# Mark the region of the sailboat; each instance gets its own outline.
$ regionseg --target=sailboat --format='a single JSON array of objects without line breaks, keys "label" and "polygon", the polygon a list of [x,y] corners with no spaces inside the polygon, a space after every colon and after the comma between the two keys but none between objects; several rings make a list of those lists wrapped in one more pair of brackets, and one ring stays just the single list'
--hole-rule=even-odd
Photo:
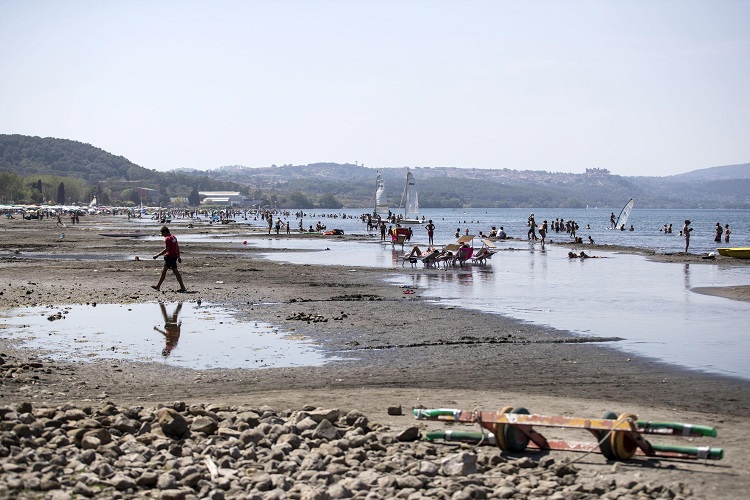
[{"label": "sailboat", "polygon": [[615,224],[615,228],[621,230],[625,230],[625,227],[630,214],[634,206],[634,199],[631,198],[628,203],[624,206],[619,215]]},{"label": "sailboat", "polygon": [[419,219],[419,211],[418,194],[415,183],[414,177],[408,167],[407,169],[406,182],[401,202],[400,208],[403,206],[404,210],[400,224],[421,224],[423,221]]},{"label": "sailboat", "polygon": [[385,191],[383,178],[378,171],[376,179],[375,200],[375,208],[374,213],[384,218],[388,216],[390,212]]}]

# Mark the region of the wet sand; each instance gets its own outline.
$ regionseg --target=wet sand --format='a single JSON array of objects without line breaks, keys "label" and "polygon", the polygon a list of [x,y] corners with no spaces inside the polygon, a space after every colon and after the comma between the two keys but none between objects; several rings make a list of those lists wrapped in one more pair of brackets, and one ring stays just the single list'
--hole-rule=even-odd
[{"label": "wet sand", "polygon": [[[151,404],[176,401],[267,405],[279,410],[298,409],[306,405],[358,410],[397,429],[415,424],[411,416],[388,416],[385,408],[393,405],[495,410],[505,405],[523,406],[536,413],[598,417],[605,410],[638,413],[641,419],[682,421],[717,426],[719,439],[688,443],[724,447],[725,459],[716,463],[639,459],[617,466],[617,474],[631,474],[649,480],[685,482],[700,498],[741,498],[750,477],[750,453],[743,444],[744,432],[750,428],[750,382],[689,371],[647,359],[640,359],[594,343],[570,343],[570,334],[482,312],[441,307],[381,281],[386,274],[431,272],[423,269],[328,268],[323,266],[282,264],[258,258],[263,246],[230,247],[206,241],[181,245],[183,254],[182,273],[190,293],[180,295],[171,272],[160,293],[149,288],[157,280],[162,262],[149,259],[163,247],[160,241],[99,236],[109,227],[126,224],[122,218],[85,217],[80,226],[56,228],[54,221],[0,221],[0,313],[22,306],[100,303],[142,303],[196,301],[223,305],[236,311],[238,317],[277,324],[320,343],[322,348],[336,355],[352,353],[358,360],[316,367],[224,370],[188,370],[152,363],[128,362],[62,363],[43,358],[32,366],[27,363],[38,354],[15,348],[13,341],[0,341],[6,366],[28,366],[0,380],[0,405],[28,402],[51,404],[113,401],[119,404]],[[229,231],[227,227],[198,225],[191,230],[177,223],[172,231],[179,237],[190,233],[210,235]],[[747,301],[748,286],[694,291]],[[700,255],[649,255],[657,261],[708,263]],[[610,474],[612,467],[600,455],[589,455],[579,464]],[[26,252],[97,257],[77,260],[18,258]],[[319,315],[329,321],[311,322],[288,319],[296,312]],[[743,261],[716,258],[720,265],[748,265]],[[269,235],[244,228],[246,239]],[[554,456],[577,458],[579,454],[555,452]],[[127,335],[127,325],[111,325],[122,330]],[[429,428],[441,428],[441,424],[428,423]]]}]

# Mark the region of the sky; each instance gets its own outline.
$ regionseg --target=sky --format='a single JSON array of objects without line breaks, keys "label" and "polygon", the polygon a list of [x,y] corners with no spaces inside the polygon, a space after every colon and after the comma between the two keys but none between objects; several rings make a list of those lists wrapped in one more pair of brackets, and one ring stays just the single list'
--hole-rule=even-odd
[{"label": "sky", "polygon": [[473,1],[395,0],[226,1],[0,0],[0,133],[69,139],[91,144],[147,168],[161,170],[180,168],[211,169],[227,165],[254,167],[325,162],[356,163],[375,168],[420,167],[504,168],[578,173],[597,166],[619,175],[671,175],[702,168],[750,162],[750,0]]}]

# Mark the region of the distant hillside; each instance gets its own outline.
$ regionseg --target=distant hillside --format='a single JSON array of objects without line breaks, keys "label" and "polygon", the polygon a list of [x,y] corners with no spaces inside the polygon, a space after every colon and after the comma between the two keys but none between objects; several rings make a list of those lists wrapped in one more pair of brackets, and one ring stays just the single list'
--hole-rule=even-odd
[{"label": "distant hillside", "polygon": [[721,180],[744,179],[750,179],[750,163],[744,164],[713,167],[701,169],[678,175],[672,176],[672,178],[690,180]]},{"label": "distant hillside", "polygon": [[[739,179],[710,181],[685,177],[624,177],[593,169],[585,174],[553,173],[542,171],[520,171],[508,169],[467,169],[443,167],[422,167],[413,169],[419,192],[420,206],[433,208],[508,207],[583,207],[588,206],[615,207],[623,204],[632,197],[637,198],[639,208],[750,208],[750,179]],[[194,174],[207,174],[216,179],[232,180],[256,189],[271,189],[282,192],[299,191],[311,196],[333,195],[349,207],[373,208],[376,169],[349,164],[317,163],[301,166],[286,165],[260,168],[233,166],[223,167],[206,172],[194,171]],[[392,207],[399,207],[405,180],[406,168],[384,168],[378,170],[384,179],[389,203]]]},{"label": "distant hillside", "polygon": [[[181,199],[180,207],[197,198],[197,191],[222,190],[242,191],[257,205],[289,208],[340,207],[373,209],[376,170],[359,165],[326,163],[248,168],[240,166],[228,166],[206,171],[183,169],[166,173],[150,170],[88,144],[68,140],[17,135],[0,135],[0,204],[11,201],[44,202],[53,199],[60,184],[65,184],[66,199],[87,203],[95,195],[101,204],[138,203],[137,187],[159,190],[161,200]],[[421,206],[427,208],[480,208],[529,207],[572,208],[589,206],[619,207],[633,196],[641,208],[750,208],[750,164],[709,168],[671,177],[626,177],[612,174],[603,169],[589,169],[585,174],[557,173],[503,169],[468,169],[444,167],[422,167],[414,169]],[[384,168],[379,171],[384,178],[390,207],[399,207],[405,180],[406,168]]]},{"label": "distant hillside", "polygon": [[135,188],[145,188],[158,190],[162,199],[181,197],[187,198],[196,190],[239,190],[240,186],[236,182],[215,180],[204,175],[192,175],[159,172],[141,167],[121,156],[117,156],[88,144],[70,140],[62,139],[0,134],[0,203],[17,202],[29,202],[40,203],[55,200],[60,183],[65,186],[68,200],[72,203],[88,203],[94,196],[103,204],[139,203],[139,197]]}]

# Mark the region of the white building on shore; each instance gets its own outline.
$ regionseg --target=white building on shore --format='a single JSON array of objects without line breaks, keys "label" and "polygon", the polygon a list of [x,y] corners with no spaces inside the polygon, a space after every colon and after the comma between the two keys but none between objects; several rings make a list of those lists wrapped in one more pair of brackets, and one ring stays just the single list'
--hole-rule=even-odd
[{"label": "white building on shore", "polygon": [[229,192],[219,191],[215,192],[211,191],[200,191],[199,194],[201,201],[201,205],[211,205],[234,206],[244,206],[246,199],[240,192]]}]

